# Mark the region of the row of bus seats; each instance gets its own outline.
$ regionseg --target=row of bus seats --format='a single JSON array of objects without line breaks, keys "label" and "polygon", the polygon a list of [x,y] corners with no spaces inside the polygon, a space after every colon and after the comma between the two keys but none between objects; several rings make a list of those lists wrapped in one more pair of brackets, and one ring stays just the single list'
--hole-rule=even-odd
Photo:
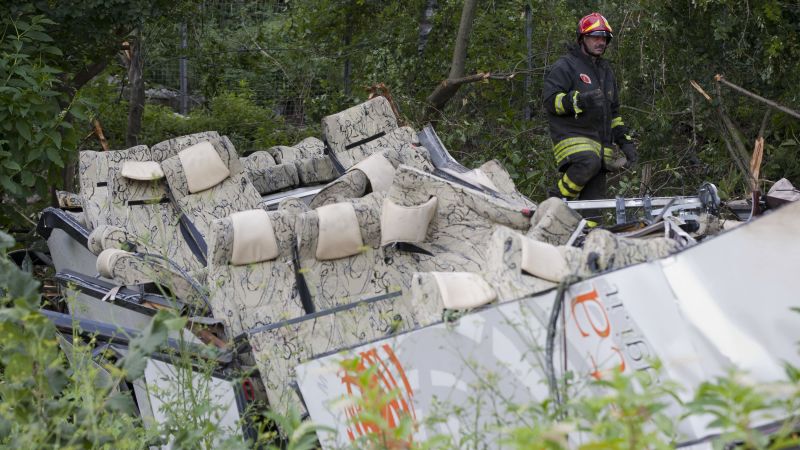
[{"label": "row of bus seats", "polygon": [[[537,206],[517,191],[509,175],[496,160],[470,171],[435,166],[431,149],[420,146],[413,129],[399,126],[388,102],[379,97],[322,120],[328,150],[313,139],[306,140],[294,147],[276,147],[241,160],[229,139],[212,132],[180,137],[149,148],[142,146],[119,152],[81,154],[81,199],[84,222],[92,231],[72,235],[85,238],[87,249],[98,256],[94,268],[83,271],[87,278],[96,271],[116,289],[149,285],[187,305],[189,315],[208,314],[224,326],[226,340],[248,351],[241,356],[258,368],[270,406],[281,411],[304,407],[292,388],[294,366],[311,358],[442,320],[445,311],[477,308],[492,302],[509,301],[552,288],[569,275],[581,277],[665,255],[677,248],[669,239],[629,240],[601,230],[589,234],[582,249],[566,245],[581,218],[561,201],[553,198]],[[298,182],[331,179],[309,204],[287,196],[274,210],[261,201],[265,190],[290,188]]]}]

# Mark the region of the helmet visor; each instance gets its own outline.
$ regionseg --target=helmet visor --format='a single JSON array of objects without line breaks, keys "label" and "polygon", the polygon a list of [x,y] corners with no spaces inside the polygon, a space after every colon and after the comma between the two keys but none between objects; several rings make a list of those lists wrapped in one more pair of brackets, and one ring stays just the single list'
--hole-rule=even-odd
[{"label": "helmet visor", "polygon": [[612,40],[613,36],[611,32],[597,30],[599,31],[593,31],[583,34],[583,36],[591,36],[604,37],[610,40],[611,38]]}]

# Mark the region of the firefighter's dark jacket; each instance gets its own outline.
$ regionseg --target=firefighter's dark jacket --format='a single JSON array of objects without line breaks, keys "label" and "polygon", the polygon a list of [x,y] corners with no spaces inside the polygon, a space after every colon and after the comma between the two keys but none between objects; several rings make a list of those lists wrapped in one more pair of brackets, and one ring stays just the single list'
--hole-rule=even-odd
[{"label": "firefighter's dark jacket", "polygon": [[[585,151],[589,148],[585,144],[577,145],[589,138],[594,144],[592,150],[603,156],[603,148],[608,148],[614,143],[621,145],[629,141],[628,131],[619,113],[619,100],[617,86],[614,75],[609,63],[601,58],[593,59],[581,51],[580,45],[575,45],[570,51],[559,59],[551,68],[545,78],[543,96],[557,163],[561,165],[569,161],[571,156],[579,151]],[[581,109],[577,100],[578,93],[591,91],[600,88],[605,98],[601,106],[591,108]]]}]

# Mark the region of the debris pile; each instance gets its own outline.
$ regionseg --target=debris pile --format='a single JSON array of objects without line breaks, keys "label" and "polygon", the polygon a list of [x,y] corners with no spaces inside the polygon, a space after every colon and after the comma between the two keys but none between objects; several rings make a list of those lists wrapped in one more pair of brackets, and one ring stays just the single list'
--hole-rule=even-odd
[{"label": "debris pile", "polygon": [[[326,414],[321,402],[335,391],[306,395],[317,376],[309,367],[339,352],[377,341],[390,342],[398,356],[400,339],[408,340],[406,367],[427,364],[419,337],[438,332],[443,344],[453,338],[442,324],[456,311],[462,319],[499,313],[512,305],[539,304],[538,320],[521,324],[531,332],[549,329],[544,317],[553,309],[553,297],[565,287],[577,292],[591,284],[609,299],[616,293],[607,278],[681,254],[721,230],[719,199],[712,184],[703,185],[696,197],[623,199],[567,202],[553,197],[537,205],[520,193],[501,164],[492,160],[475,169],[465,168],[451,157],[430,126],[419,132],[399,125],[390,103],[382,96],[323,119],[324,140],[310,137],[293,146],[278,146],[241,157],[228,138],[211,131],[118,151],[80,152],[80,193],[59,192],[60,208],[47,208],[42,214],[37,231],[47,240],[63,298],[70,298],[68,314],[45,311],[69,339],[73,331],[105,341],[116,354],[125,354],[129,340],[146,328],[157,310],[170,307],[189,318],[187,328],[171,335],[168,344],[177,350],[180,339],[196,347],[212,346],[220,350],[211,357],[219,369],[214,377],[230,433],[246,433],[237,420],[248,402],[283,413],[293,407],[335,427],[344,422]],[[168,358],[154,353],[134,394],[141,413],[159,421],[159,403],[152,390],[170,388],[169,375],[176,369]],[[788,182],[776,184],[767,196],[769,207],[796,200],[800,195]],[[579,211],[605,209],[618,220],[615,226],[590,228]],[[624,366],[637,367],[630,354],[619,352]],[[424,395],[417,379],[417,399],[429,398],[436,389]],[[235,381],[251,367],[259,375]],[[611,306],[590,313],[605,315]]]}]

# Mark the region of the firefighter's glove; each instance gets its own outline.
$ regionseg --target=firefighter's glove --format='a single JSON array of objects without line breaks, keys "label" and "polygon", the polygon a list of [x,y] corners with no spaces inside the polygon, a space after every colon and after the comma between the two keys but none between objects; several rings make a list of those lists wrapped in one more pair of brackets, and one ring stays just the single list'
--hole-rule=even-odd
[{"label": "firefighter's glove", "polygon": [[638,155],[637,151],[636,146],[633,142],[628,141],[621,145],[620,148],[627,160],[625,167],[626,169],[630,169],[634,167],[638,160]]},{"label": "firefighter's glove", "polygon": [[577,97],[578,107],[583,110],[590,109],[600,106],[605,101],[604,96],[602,90],[598,88],[594,90],[586,92],[579,93]]}]

